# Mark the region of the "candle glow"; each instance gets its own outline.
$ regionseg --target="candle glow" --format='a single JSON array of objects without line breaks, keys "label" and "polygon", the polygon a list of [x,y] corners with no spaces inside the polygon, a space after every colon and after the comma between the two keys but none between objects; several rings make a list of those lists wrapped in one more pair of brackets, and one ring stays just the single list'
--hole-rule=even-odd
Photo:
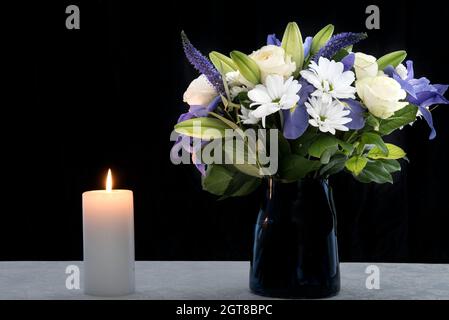
[{"label": "candle glow", "polygon": [[112,190],[112,176],[111,169],[109,169],[108,172],[106,180],[106,190],[107,192],[111,192]]}]

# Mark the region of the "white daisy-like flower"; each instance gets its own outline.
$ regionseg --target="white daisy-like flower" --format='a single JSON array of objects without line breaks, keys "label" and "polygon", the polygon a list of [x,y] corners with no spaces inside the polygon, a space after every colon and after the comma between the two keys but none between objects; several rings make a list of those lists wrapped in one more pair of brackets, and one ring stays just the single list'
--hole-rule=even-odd
[{"label": "white daisy-like flower", "polygon": [[336,130],[345,131],[350,130],[343,124],[349,123],[353,119],[346,117],[350,114],[350,110],[344,107],[340,102],[336,100],[332,100],[328,102],[324,102],[321,98],[311,97],[308,102],[305,102],[308,114],[312,117],[309,119],[309,123],[314,127],[318,127],[321,132],[329,132],[335,136]]},{"label": "white daisy-like flower", "polygon": [[239,117],[245,125],[246,124],[256,124],[261,120],[258,118],[254,117],[251,111],[251,109],[246,108],[242,106],[241,105],[240,111],[241,109],[241,115],[239,115]]},{"label": "white daisy-like flower", "polygon": [[299,100],[298,93],[301,87],[297,80],[293,80],[293,76],[284,81],[283,77],[279,75],[268,75],[264,85],[259,84],[253,89],[248,92],[248,97],[254,102],[249,106],[258,106],[257,109],[250,112],[253,117],[261,119],[263,127],[265,127],[265,120],[267,116],[283,109],[290,109],[296,105]]},{"label": "white daisy-like flower", "polygon": [[305,79],[317,89],[312,94],[312,96],[321,97],[324,103],[329,103],[332,99],[340,99],[355,98],[356,87],[351,86],[355,79],[355,74],[351,71],[344,71],[344,65],[340,62],[331,61],[324,57],[320,57],[317,65],[315,61],[310,61],[310,68],[307,70],[300,71],[301,76]]}]

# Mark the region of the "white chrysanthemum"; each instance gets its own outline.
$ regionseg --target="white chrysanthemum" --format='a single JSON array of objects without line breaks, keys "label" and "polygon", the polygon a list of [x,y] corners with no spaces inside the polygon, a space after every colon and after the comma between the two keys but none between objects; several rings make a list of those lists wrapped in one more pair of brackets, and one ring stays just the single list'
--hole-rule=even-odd
[{"label": "white chrysanthemum", "polygon": [[260,84],[248,92],[248,97],[252,100],[251,107],[258,106],[255,110],[251,111],[251,116],[262,119],[263,128],[265,125],[265,120],[267,116],[283,109],[289,109],[295,106],[299,100],[298,93],[301,87],[297,80],[293,80],[292,76],[284,82],[284,78],[279,75],[268,75],[264,86]]},{"label": "white chrysanthemum", "polygon": [[353,120],[347,117],[351,112],[340,103],[336,100],[328,102],[324,102],[321,98],[311,97],[308,102],[305,103],[308,113],[311,117],[308,122],[314,127],[318,127],[321,132],[329,132],[335,136],[336,130],[345,131],[349,130],[344,124],[348,123]]},{"label": "white chrysanthemum", "polygon": [[301,76],[314,86],[316,89],[312,94],[312,96],[321,97],[324,103],[330,102],[332,98],[339,99],[355,98],[354,94],[356,91],[355,87],[351,86],[355,79],[355,74],[351,71],[344,71],[344,65],[340,62],[331,61],[324,57],[320,57],[318,63],[311,61],[309,69],[300,72]]},{"label": "white chrysanthemum", "polygon": [[241,106],[240,111],[241,109],[241,115],[239,115],[239,117],[245,125],[246,124],[256,124],[261,120],[258,118],[254,117],[250,109]]}]

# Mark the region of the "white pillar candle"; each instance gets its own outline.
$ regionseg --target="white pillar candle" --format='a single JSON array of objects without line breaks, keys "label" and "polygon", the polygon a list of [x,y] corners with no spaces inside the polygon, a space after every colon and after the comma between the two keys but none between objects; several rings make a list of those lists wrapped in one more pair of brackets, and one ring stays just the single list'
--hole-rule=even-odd
[{"label": "white pillar candle", "polygon": [[84,253],[84,290],[86,294],[104,296],[112,296],[125,295],[134,292],[135,281],[134,270],[134,230],[133,207],[133,193],[129,190],[113,190],[111,173],[109,169],[106,185],[106,190],[97,190],[84,192],[82,196],[83,202],[83,231]]}]

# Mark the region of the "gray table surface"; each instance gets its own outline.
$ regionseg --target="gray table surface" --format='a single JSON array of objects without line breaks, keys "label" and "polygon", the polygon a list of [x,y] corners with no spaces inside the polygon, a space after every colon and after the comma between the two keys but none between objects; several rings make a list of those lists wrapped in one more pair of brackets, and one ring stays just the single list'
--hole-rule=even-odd
[{"label": "gray table surface", "polygon": [[[136,293],[127,296],[112,298],[116,299],[186,299],[201,300],[216,299],[221,300],[236,299],[240,300],[257,299],[268,299],[252,294],[248,288],[248,278],[249,262],[222,262],[218,261],[192,262],[178,261],[174,262],[164,261],[137,261],[136,266]],[[367,289],[365,284],[368,276],[365,272],[369,263],[341,263],[342,288],[340,294],[330,299],[449,299],[449,265],[437,264],[401,264],[379,263],[375,264],[380,269],[380,289]],[[83,294],[82,281],[80,290],[68,290],[65,285],[67,275],[65,271],[68,265],[75,265],[79,267],[82,275],[82,262],[59,261],[45,262],[27,261],[29,262],[0,262],[0,299],[103,299],[99,297],[94,297]]]}]

